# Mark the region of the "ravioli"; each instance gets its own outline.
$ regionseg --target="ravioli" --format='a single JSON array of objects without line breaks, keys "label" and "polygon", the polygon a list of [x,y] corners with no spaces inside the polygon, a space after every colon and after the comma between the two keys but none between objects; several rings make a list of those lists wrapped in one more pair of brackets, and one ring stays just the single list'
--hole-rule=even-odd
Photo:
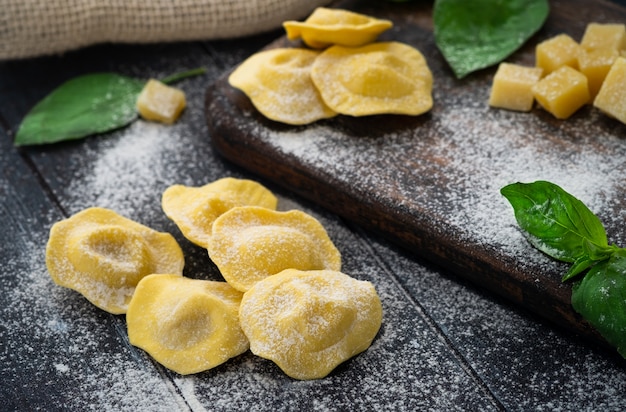
[{"label": "ravioli", "polygon": [[318,7],[313,12],[304,22],[294,21],[285,21],[283,25],[289,40],[294,40],[302,38],[303,42],[310,47],[319,49],[334,45],[340,45],[352,47],[358,47],[375,41],[379,35],[393,26],[392,21],[379,19],[346,10]]},{"label": "ravioli", "polygon": [[162,196],[162,209],[169,218],[174,221],[185,237],[196,245],[207,248],[212,231],[212,225],[216,218],[233,207],[248,205],[253,205],[276,210],[278,200],[273,193],[259,183],[251,180],[226,177],[200,187],[192,187],[181,185],[173,185],[166,189]]},{"label": "ravioli", "polygon": [[242,329],[250,341],[250,349],[256,355],[273,361],[290,377],[301,380],[318,379],[326,376],[337,366],[348,359],[366,350],[371,344],[382,324],[382,305],[374,287],[370,282],[358,280],[340,272],[328,270],[314,271],[303,271],[289,269],[258,282],[245,294],[241,303],[239,314]]},{"label": "ravioli", "polygon": [[301,48],[279,48],[256,53],[251,56],[232,72],[228,79],[230,85],[244,92],[258,111],[269,119],[280,122],[293,125],[302,125],[311,123],[321,119],[333,117],[337,114],[325,104],[316,88],[311,80],[311,67],[319,52]]},{"label": "ravioli", "polygon": [[209,255],[220,271],[225,280],[236,289],[246,292],[257,282],[267,277],[278,273],[285,269],[316,270],[320,269],[341,270],[341,256],[322,225],[313,217],[299,210],[281,212],[252,206],[234,208],[217,218],[213,225],[213,232],[208,249]]},{"label": "ravioli", "polygon": [[360,116],[391,113],[395,114],[418,115],[429,111],[433,104],[432,94],[433,80],[432,74],[423,55],[415,48],[400,42],[379,42],[356,48],[341,46],[332,46],[321,53],[315,61],[311,70],[311,76],[325,103],[333,110],[341,114]]},{"label": "ravioli", "polygon": [[53,224],[46,249],[46,263],[50,276],[57,284],[77,291],[99,308],[114,314],[126,314],[127,307],[138,283],[142,278],[150,274],[167,273],[182,275],[184,264],[183,253],[175,239],[169,234],[156,231],[124,217],[109,209],[93,207],[84,210],[68,218]]},{"label": "ravioli", "polygon": [[126,316],[130,343],[143,349],[162,365],[182,375],[197,373],[215,367],[248,350],[249,343],[240,326],[238,314],[242,293],[234,289],[224,282],[193,279],[172,275],[150,275],[141,280],[129,305]]}]

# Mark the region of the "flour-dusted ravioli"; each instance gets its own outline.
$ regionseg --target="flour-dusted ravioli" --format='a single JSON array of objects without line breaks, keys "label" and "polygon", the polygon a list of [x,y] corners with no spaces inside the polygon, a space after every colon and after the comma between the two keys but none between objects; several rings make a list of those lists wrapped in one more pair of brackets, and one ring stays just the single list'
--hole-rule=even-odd
[{"label": "flour-dusted ravioli", "polygon": [[159,363],[182,375],[204,371],[219,365],[249,349],[249,342],[240,326],[238,314],[242,293],[223,282],[193,279],[172,275],[150,275],[141,280],[129,305],[126,316],[130,343],[145,350]]},{"label": "flour-dusted ravioli", "polygon": [[84,210],[52,226],[46,249],[46,263],[50,275],[56,284],[78,291],[97,307],[114,314],[121,314],[125,313],[136,286],[141,279],[149,274],[167,273],[182,275],[184,260],[182,251],[176,241],[170,234],[159,232],[124,217],[109,209],[93,207]]},{"label": "flour-dusted ravioli", "polygon": [[281,212],[258,207],[249,206],[233,208],[214,221],[213,232],[208,249],[209,255],[220,271],[225,280],[235,288],[243,292],[249,290],[256,282],[290,268],[305,270],[316,270],[320,269],[341,270],[341,256],[321,223],[313,217],[299,210]]},{"label": "flour-dusted ravioli", "polygon": [[316,379],[326,377],[338,364],[368,349],[379,330],[382,322],[382,305],[374,287],[370,282],[358,280],[340,272],[328,270],[314,271],[301,271],[289,269],[257,283],[244,294],[239,313],[242,328],[250,342],[250,349],[256,355],[273,361],[288,375],[296,379]]},{"label": "flour-dusted ravioli", "polygon": [[276,209],[278,201],[272,192],[259,183],[251,180],[226,177],[200,187],[192,187],[181,185],[173,185],[166,189],[162,196],[162,208],[167,216],[174,221],[185,237],[196,245],[207,248],[212,231],[212,225],[216,218],[233,207],[251,205],[272,209]]},{"label": "flour-dusted ravioli", "polygon": [[310,74],[312,66],[319,52],[301,48],[281,48],[259,52],[253,55],[243,62],[228,78],[229,84],[245,93],[259,112],[269,119],[288,124],[297,125],[308,124],[321,119],[330,118],[336,115],[322,100],[318,91],[312,82]]},{"label": "flour-dusted ravioli", "polygon": [[433,104],[432,94],[433,78],[424,56],[415,48],[399,42],[379,42],[360,47],[332,46],[321,53],[315,61],[311,70],[312,79],[326,104],[333,110],[341,114],[360,116],[389,113],[396,114],[418,115],[429,111]]},{"label": "flour-dusted ravioli", "polygon": [[379,19],[362,14],[353,12],[347,10],[318,7],[313,12],[304,22],[294,21],[287,21],[283,23],[288,39],[293,40],[301,38],[308,46],[315,48],[323,48],[333,45],[340,45],[352,47],[361,46],[374,41],[379,35],[393,26],[392,21]]}]

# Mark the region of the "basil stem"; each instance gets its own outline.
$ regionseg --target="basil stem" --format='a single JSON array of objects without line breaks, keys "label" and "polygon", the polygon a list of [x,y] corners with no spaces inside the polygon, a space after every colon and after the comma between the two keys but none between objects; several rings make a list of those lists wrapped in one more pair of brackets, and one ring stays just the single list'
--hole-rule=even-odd
[{"label": "basil stem", "polygon": [[174,74],[161,79],[161,82],[167,84],[172,84],[186,78],[204,74],[207,70],[203,67],[198,68],[179,73]]}]

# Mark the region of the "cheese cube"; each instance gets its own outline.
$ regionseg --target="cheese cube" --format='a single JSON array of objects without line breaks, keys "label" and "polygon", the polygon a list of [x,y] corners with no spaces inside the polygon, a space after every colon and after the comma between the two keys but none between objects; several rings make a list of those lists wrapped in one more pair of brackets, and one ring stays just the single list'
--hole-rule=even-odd
[{"label": "cheese cube", "polygon": [[581,50],[578,59],[579,71],[587,77],[590,95],[590,98],[593,100],[599,91],[606,76],[614,62],[620,55],[618,51],[614,49],[604,48],[606,49]]},{"label": "cheese cube", "polygon": [[156,121],[168,124],[172,124],[179,116],[186,105],[185,93],[181,90],[167,85],[155,79],[150,79],[144,87],[137,100],[137,108],[140,114],[144,119]]},{"label": "cheese cube", "polygon": [[593,105],[608,115],[626,124],[626,57],[618,57],[608,73],[600,90],[594,101]]},{"label": "cheese cube", "polygon": [[544,69],[544,76],[563,66],[569,66],[577,70],[577,58],[579,53],[580,45],[567,34],[561,34],[542,42],[536,46],[535,52],[536,56],[536,66]]},{"label": "cheese cube", "polygon": [[590,101],[587,78],[583,74],[568,66],[563,66],[547,76],[534,85],[532,89],[534,97],[543,108],[559,119],[565,119],[569,117],[580,108]]},{"label": "cheese cube", "polygon": [[504,62],[499,65],[497,72],[494,77],[489,102],[489,106],[518,111],[529,111],[532,107],[534,100],[532,92],[532,86],[540,80],[543,70],[536,67],[528,67]]},{"label": "cheese cube", "polygon": [[626,49],[626,24],[611,24],[589,23],[587,26],[580,44],[583,48],[588,50],[601,49],[612,49],[620,51]]}]

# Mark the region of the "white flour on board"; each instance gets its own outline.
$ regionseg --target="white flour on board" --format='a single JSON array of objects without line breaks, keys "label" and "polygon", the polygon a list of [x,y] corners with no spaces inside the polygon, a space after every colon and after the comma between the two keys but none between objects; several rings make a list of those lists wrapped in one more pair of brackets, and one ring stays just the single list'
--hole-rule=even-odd
[{"label": "white flour on board", "polygon": [[[624,225],[626,211],[617,209],[626,187],[626,176],[623,156],[626,151],[626,141],[611,135],[586,136],[590,125],[601,116],[594,112],[589,117],[567,120],[575,123],[579,131],[582,150],[565,161],[550,146],[561,142],[546,141],[542,142],[530,135],[534,130],[524,130],[521,116],[537,116],[532,113],[515,113],[483,108],[452,108],[441,111],[432,121],[441,125],[442,134],[438,136],[419,136],[420,130],[414,130],[411,136],[401,136],[393,133],[372,137],[347,137],[343,133],[325,125],[313,125],[306,129],[294,131],[258,131],[264,140],[286,155],[295,157],[299,162],[347,185],[369,187],[393,187],[398,196],[393,199],[399,207],[419,203],[434,214],[436,225],[452,227],[461,238],[473,243],[494,245],[508,254],[545,260],[545,256],[532,249],[519,230],[515,221],[512,208],[500,193],[502,187],[513,182],[551,181],[578,198],[603,219],[605,225],[620,228]],[[427,153],[430,158],[440,159],[444,165],[441,172],[450,171],[434,188],[411,186],[412,174],[420,174],[419,153]],[[405,151],[415,154],[414,170],[402,169],[402,179],[398,179],[393,170],[386,174],[377,169],[381,174],[368,173],[366,167],[380,159]],[[586,144],[585,140],[602,141],[600,153]],[[625,230],[617,230],[618,238],[609,239],[612,242],[626,241]],[[483,127],[469,127],[476,119],[487,119]],[[532,138],[532,144],[523,144]]]}]

